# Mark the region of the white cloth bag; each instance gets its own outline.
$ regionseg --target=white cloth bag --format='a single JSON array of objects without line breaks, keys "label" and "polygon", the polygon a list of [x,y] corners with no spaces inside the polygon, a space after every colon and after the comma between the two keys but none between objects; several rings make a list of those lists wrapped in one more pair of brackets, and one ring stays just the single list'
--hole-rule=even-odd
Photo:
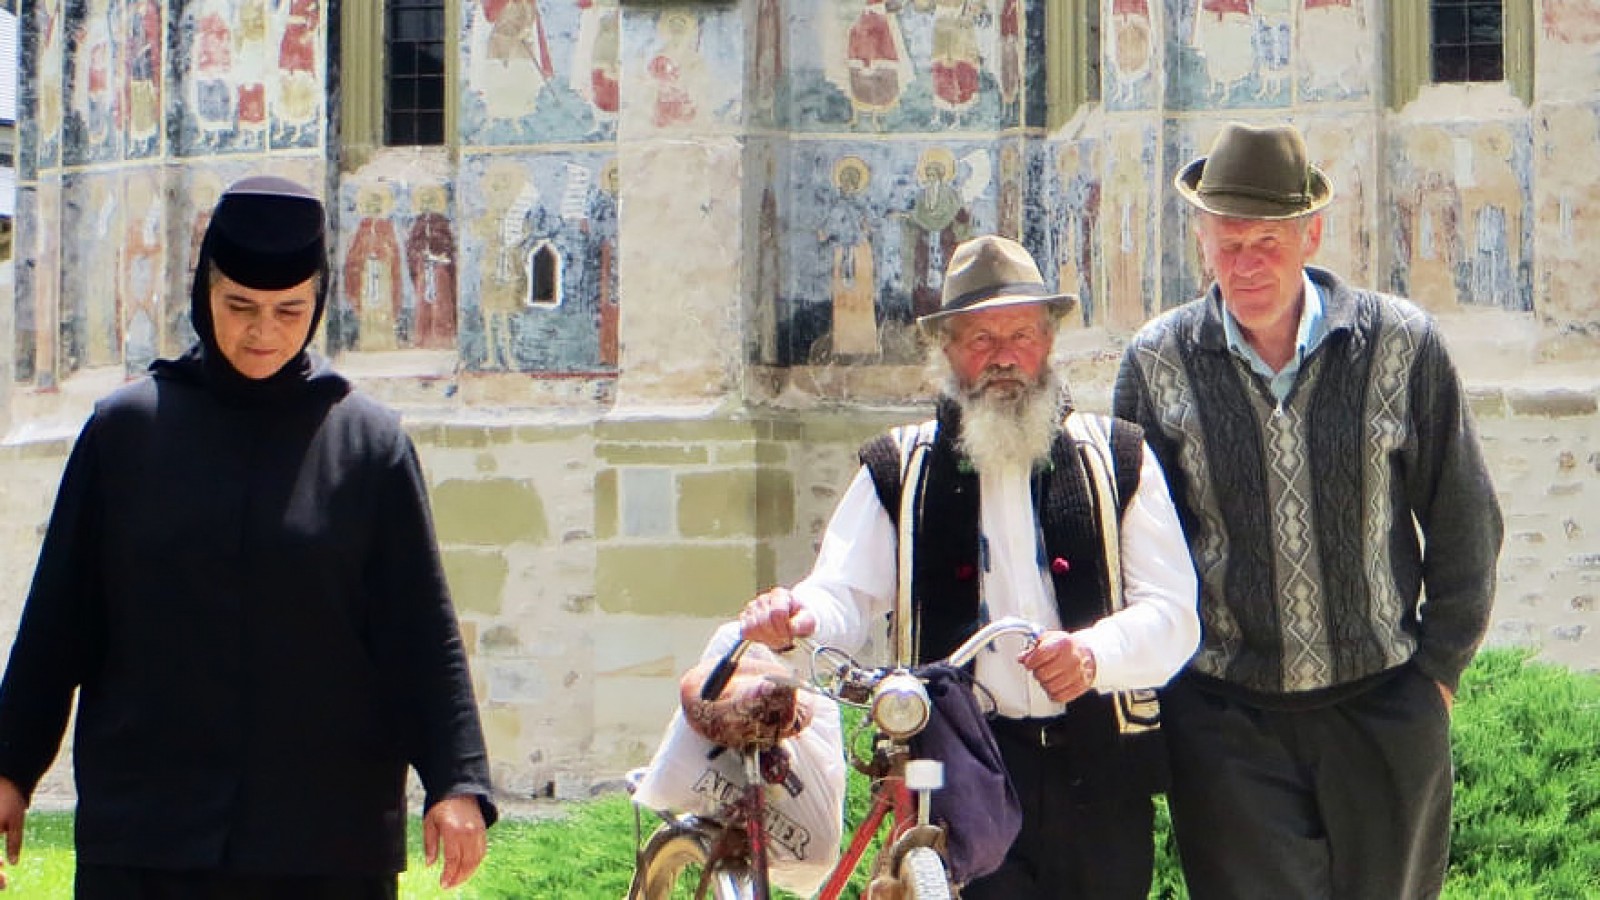
[{"label": "white cloth bag", "polygon": [[[788,753],[792,776],[787,784],[765,784],[766,816],[771,881],[776,885],[800,896],[811,896],[821,886],[839,858],[847,767],[844,757],[838,705],[828,697],[804,692],[800,697],[813,708],[811,725],[780,744]],[[675,813],[697,815],[723,820],[745,784],[743,757],[730,749],[714,754],[719,748],[692,730],[679,709],[675,711],[647,771],[636,787],[633,800],[648,808]],[[719,659],[738,641],[738,623],[728,623],[717,630],[702,654],[701,661]],[[760,653],[766,648],[757,646],[747,652]]]}]

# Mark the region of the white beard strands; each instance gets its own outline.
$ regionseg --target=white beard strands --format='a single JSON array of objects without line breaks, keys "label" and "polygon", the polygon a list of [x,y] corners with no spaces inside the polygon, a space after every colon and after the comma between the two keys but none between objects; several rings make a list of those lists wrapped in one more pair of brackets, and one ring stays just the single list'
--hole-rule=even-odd
[{"label": "white beard strands", "polygon": [[963,391],[951,377],[947,386],[962,410],[962,433],[958,447],[980,471],[997,471],[1010,465],[1031,469],[1035,463],[1048,459],[1051,446],[1060,426],[1065,394],[1059,378],[1053,370],[1046,369],[1035,382],[1019,390],[983,390],[997,370],[987,370],[972,388]]}]

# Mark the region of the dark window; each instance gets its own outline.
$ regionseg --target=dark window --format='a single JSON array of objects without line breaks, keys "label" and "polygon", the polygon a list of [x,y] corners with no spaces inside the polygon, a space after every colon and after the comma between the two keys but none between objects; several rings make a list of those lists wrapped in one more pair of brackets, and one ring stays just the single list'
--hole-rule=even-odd
[{"label": "dark window", "polygon": [[552,306],[559,305],[560,259],[553,247],[547,243],[543,243],[534,252],[531,259],[532,276],[531,281],[531,302],[537,305]]},{"label": "dark window", "polygon": [[1491,82],[1504,80],[1504,51],[1503,3],[1499,0],[1431,0],[1430,7],[1432,34],[1431,46],[1432,62],[1432,79],[1436,82]]},{"label": "dark window", "polygon": [[445,143],[445,0],[386,0],[384,29],[385,59],[384,142],[387,146],[436,145]]}]

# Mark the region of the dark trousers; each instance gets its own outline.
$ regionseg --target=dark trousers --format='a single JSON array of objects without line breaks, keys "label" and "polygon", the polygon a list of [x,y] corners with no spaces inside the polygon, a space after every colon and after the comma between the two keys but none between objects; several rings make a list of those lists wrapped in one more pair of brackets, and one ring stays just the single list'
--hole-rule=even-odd
[{"label": "dark trousers", "polygon": [[1153,867],[1153,807],[1149,795],[1085,764],[1068,741],[1064,746],[1041,747],[1037,731],[995,722],[994,733],[1023,810],[1023,827],[1000,869],[967,885],[960,895],[965,900],[1144,900],[1148,897]]},{"label": "dark trousers", "polygon": [[1187,884],[1193,900],[1301,900],[1411,900],[1439,895],[1448,859],[1452,777],[1448,714],[1434,682],[1409,665],[1367,692],[1328,707],[1292,712],[1263,710],[1208,693],[1180,681],[1167,689],[1162,707],[1171,753],[1173,782],[1168,799]]},{"label": "dark trousers", "polygon": [[212,871],[177,872],[118,866],[107,866],[79,863],[75,878],[75,900],[398,900],[398,883],[396,876],[255,876]]}]

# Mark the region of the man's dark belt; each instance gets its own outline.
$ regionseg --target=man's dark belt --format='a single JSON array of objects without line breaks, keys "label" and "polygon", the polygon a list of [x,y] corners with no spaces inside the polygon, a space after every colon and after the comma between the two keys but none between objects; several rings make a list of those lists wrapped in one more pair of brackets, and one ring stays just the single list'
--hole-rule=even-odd
[{"label": "man's dark belt", "polygon": [[1063,746],[1069,741],[1069,730],[1067,726],[1068,715],[1045,718],[1009,718],[997,716],[989,720],[992,731],[998,736],[1002,735],[1026,745],[1043,748],[1051,748]]}]

